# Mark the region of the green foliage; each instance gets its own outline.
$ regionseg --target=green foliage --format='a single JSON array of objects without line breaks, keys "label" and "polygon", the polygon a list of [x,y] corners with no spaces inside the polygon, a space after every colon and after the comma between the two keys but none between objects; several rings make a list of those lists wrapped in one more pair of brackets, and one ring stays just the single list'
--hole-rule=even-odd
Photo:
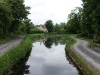
[{"label": "green foliage", "polygon": [[72,33],[77,34],[75,33],[80,33],[80,24],[81,16],[82,8],[78,7],[77,7],[70,12],[72,13],[68,15],[68,21],[66,25],[66,29],[67,33]]},{"label": "green foliage", "polygon": [[62,34],[66,32],[66,23],[62,22],[59,24],[56,23],[54,26],[53,32],[58,33],[62,33]]},{"label": "green foliage", "polygon": [[25,19],[22,23],[20,30],[23,32],[28,34],[31,33],[31,29],[35,28],[34,27],[34,24],[32,23],[30,19]]},{"label": "green foliage", "polygon": [[45,23],[45,27],[47,28],[48,32],[52,32],[53,30],[53,24],[51,20],[47,20]]},{"label": "green foliage", "polygon": [[53,31],[54,32],[59,33],[60,31],[59,32],[60,26],[60,25],[56,23],[54,26]]},{"label": "green foliage", "polygon": [[30,51],[32,46],[32,42],[36,39],[41,37],[44,35],[27,35],[24,40],[23,42],[22,40],[22,43],[16,47],[15,47],[6,53],[2,56],[0,56],[0,75],[3,75],[4,72],[4,75],[8,74],[6,73],[9,72],[12,67],[22,58],[26,56],[24,55],[26,55],[28,51]]},{"label": "green foliage", "polygon": [[[85,31],[86,35],[94,37],[94,42],[99,43],[100,43],[100,30],[99,32],[100,28],[100,25],[99,27],[100,21],[99,22],[100,16],[99,12],[100,8],[100,1],[98,0],[94,1],[96,0],[83,0],[83,9],[84,7],[83,11],[83,15],[84,13],[82,21],[83,22],[82,27],[83,25],[83,29],[85,29]],[[84,27],[84,25],[85,25],[85,26]]]},{"label": "green foliage", "polygon": [[24,3],[24,0],[0,0],[0,38],[5,38],[13,33],[18,33],[19,31],[20,23],[24,20],[22,19],[26,19],[28,14],[29,14],[29,11],[30,7],[26,7]]},{"label": "green foliage", "polygon": [[24,4],[24,0],[9,0],[8,2],[11,8],[12,12],[12,23],[10,27],[9,26],[9,31],[12,32],[17,32],[17,31],[19,27],[20,22],[21,23],[23,19],[26,19],[28,14],[29,14],[29,10],[28,12],[29,8],[27,8]]},{"label": "green foliage", "polygon": [[99,43],[100,45],[100,25],[99,27],[100,22],[99,19],[100,21],[100,16],[99,12],[100,8],[100,1],[98,0],[94,1],[96,0],[82,0],[83,2],[82,6],[84,7],[82,8],[79,7],[71,11],[71,14],[69,14],[68,19],[67,26],[66,24],[67,29],[67,33],[77,33],[81,36],[83,37],[94,38],[94,42],[97,43]]},{"label": "green foliage", "polygon": [[37,34],[44,33],[44,32],[38,29],[31,29],[30,34]]},{"label": "green foliage", "polygon": [[2,0],[2,3],[0,0],[0,38],[2,38],[6,37],[7,34],[8,36],[8,29],[10,25],[12,20],[11,19],[11,10],[9,6],[7,5],[8,4],[3,1],[5,0]]}]

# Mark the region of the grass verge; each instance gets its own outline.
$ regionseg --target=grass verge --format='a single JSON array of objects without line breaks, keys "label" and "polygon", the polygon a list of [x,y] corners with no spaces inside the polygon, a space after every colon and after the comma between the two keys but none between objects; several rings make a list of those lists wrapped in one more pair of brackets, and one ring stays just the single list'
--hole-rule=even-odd
[{"label": "grass verge", "polygon": [[[67,34],[66,37],[68,41],[67,40],[66,48],[64,49],[68,50],[66,51],[70,53],[70,54],[76,61],[81,67],[83,70],[85,72],[89,75],[98,75],[97,72],[96,72],[91,68],[90,68],[88,64],[84,62],[86,61],[82,60],[82,58],[81,58],[75,53],[74,52],[71,47],[71,45],[75,44],[76,41],[72,38],[70,37],[73,36],[73,34],[69,35],[71,34]],[[75,36],[76,35],[74,35],[74,36]]]},{"label": "grass verge", "polygon": [[6,75],[6,73],[11,71],[11,69],[20,59],[24,57],[27,53],[28,52],[30,51],[32,46],[32,42],[36,39],[41,37],[44,35],[33,35],[29,34],[31,35],[26,35],[26,36],[22,42],[21,41],[20,45],[18,45],[18,46],[13,48],[2,56],[0,56],[0,75],[4,75],[2,74]]}]

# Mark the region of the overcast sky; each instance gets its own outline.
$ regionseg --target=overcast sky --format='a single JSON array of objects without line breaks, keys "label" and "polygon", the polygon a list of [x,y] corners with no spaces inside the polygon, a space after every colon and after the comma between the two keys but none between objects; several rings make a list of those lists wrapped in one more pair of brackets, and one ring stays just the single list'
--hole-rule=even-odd
[{"label": "overcast sky", "polygon": [[71,10],[75,8],[76,7],[81,6],[82,2],[81,0],[25,0],[25,4],[26,6],[30,6],[31,8],[30,13],[32,13],[28,16],[29,18],[29,20],[30,18],[35,25],[43,24],[48,20],[52,20],[53,22],[54,23],[67,22],[67,17],[69,13],[70,15]]}]

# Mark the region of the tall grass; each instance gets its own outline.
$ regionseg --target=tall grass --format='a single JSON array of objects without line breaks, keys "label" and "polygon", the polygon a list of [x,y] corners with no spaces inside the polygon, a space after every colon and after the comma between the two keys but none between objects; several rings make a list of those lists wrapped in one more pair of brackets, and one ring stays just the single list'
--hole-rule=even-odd
[{"label": "tall grass", "polygon": [[[67,51],[68,52],[72,55],[70,56],[74,56],[73,57],[76,61],[83,69],[85,71],[90,75],[98,75],[97,72],[96,72],[91,68],[89,66],[86,62],[81,59],[83,58],[81,58],[75,53],[74,52],[71,47],[74,43],[75,44],[76,41],[72,38],[70,37],[73,36],[72,34],[70,34],[72,35],[68,34],[64,37],[66,37],[68,41],[67,40],[66,48],[65,48]],[[75,36],[76,35],[74,35],[74,36]]]},{"label": "tall grass", "polygon": [[14,65],[22,58],[27,54],[27,52],[31,50],[33,40],[34,40],[43,36],[44,35],[33,35],[29,34],[31,35],[27,35],[24,39],[20,44],[21,45],[17,45],[19,46],[13,48],[2,56],[0,58],[0,75],[4,75],[2,74],[6,75],[7,72],[10,72],[11,69],[13,65]]}]

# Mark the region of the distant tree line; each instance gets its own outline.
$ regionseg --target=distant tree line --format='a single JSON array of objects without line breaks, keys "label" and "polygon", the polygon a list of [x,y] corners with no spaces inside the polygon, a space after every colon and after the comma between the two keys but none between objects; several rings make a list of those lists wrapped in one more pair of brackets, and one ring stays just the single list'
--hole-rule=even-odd
[{"label": "distant tree line", "polygon": [[59,34],[62,33],[66,33],[66,23],[64,22],[62,22],[59,24],[56,23],[55,25],[52,20],[47,20],[44,25],[46,26],[44,27],[46,27],[48,32],[50,33],[52,33],[50,32]]},{"label": "distant tree line", "polygon": [[76,33],[83,37],[94,38],[94,42],[99,43],[100,45],[100,11],[99,13],[100,9],[100,0],[82,0],[83,4],[82,5],[82,9],[81,7],[77,7],[71,11],[71,12],[68,17],[68,21],[66,25],[67,29],[66,31],[69,33]]},{"label": "distant tree line", "polygon": [[26,6],[25,7],[24,0],[0,0],[0,38],[6,38],[8,36],[13,36],[11,35],[16,34],[22,32],[29,33],[31,25],[32,26],[33,25],[31,21],[27,18],[28,14],[30,14],[29,11],[30,7]]},{"label": "distant tree line", "polygon": [[[82,0],[83,4],[82,3],[82,7],[77,7],[71,11],[72,12],[68,15],[68,19],[67,23],[62,22],[59,24],[53,24],[53,21],[51,20],[47,20],[44,25],[45,25],[46,29],[47,27],[48,32],[59,33],[73,33],[78,34],[78,35],[83,37],[94,38],[94,42],[99,43],[100,43],[100,14],[99,15],[100,7],[100,1],[98,0],[94,1],[96,0]],[[28,33],[40,32],[39,30],[35,29],[34,30],[34,25],[31,21],[27,16],[30,14],[29,11],[30,7],[26,6],[25,7],[24,0],[0,0],[0,38],[7,38],[9,36],[13,36],[13,34]]]},{"label": "distant tree line", "polygon": [[[95,0],[97,1],[93,0],[82,0],[83,4],[82,3],[82,7],[77,7],[71,11],[72,12],[68,15],[68,19],[67,23],[63,23],[63,22],[59,24],[53,24],[52,21],[48,20],[45,24],[45,25],[47,28],[49,32],[60,33],[67,33],[78,34],[80,36],[85,37],[92,38],[95,40],[92,42],[99,43],[100,45],[100,11],[99,13],[100,9],[100,0]],[[50,22],[52,23],[48,23],[48,21]],[[52,28],[49,27],[51,26]]]}]

